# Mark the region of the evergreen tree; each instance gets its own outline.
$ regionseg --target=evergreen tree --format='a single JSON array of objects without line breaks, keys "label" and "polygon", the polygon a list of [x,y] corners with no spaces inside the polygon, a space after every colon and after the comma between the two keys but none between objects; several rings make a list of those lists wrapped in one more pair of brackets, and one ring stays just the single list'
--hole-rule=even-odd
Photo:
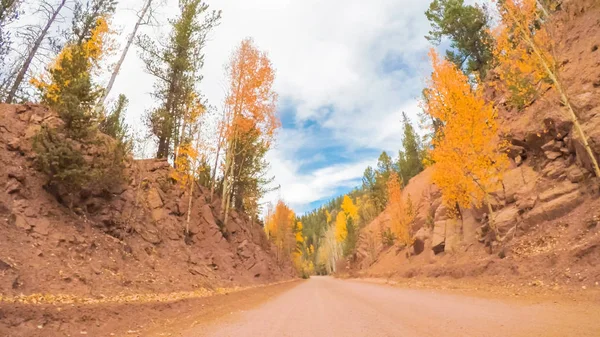
[{"label": "evergreen tree", "polygon": [[489,19],[484,7],[476,5],[465,5],[463,0],[433,0],[425,14],[431,23],[432,29],[426,37],[429,41],[438,46],[443,36],[450,39],[452,50],[446,51],[446,58],[455,64],[467,74],[478,72],[481,78],[485,77],[487,71],[492,66],[493,54],[492,50],[493,39],[489,33]]},{"label": "evergreen tree", "polygon": [[[78,36],[74,34],[74,39],[64,47],[48,70],[48,75],[32,81],[41,93],[42,102],[56,111],[64,122],[67,135],[74,139],[86,138],[95,126],[96,116],[93,107],[100,93],[97,86],[92,82],[92,71],[102,57],[104,50],[104,37],[108,32],[108,25],[104,16],[98,16],[93,26],[86,26],[92,30],[85,33],[85,39],[80,43]],[[74,23],[74,33],[78,31]]]},{"label": "evergreen tree", "polygon": [[90,0],[85,3],[85,7],[81,2],[76,2],[73,12],[72,27],[72,34],[71,41],[76,44],[81,44],[85,41],[91,39],[93,30],[97,26],[99,18],[103,17],[105,20],[114,13],[117,2],[116,0]]},{"label": "evergreen tree", "polygon": [[128,127],[125,123],[124,118],[128,103],[129,102],[125,95],[121,94],[118,99],[111,113],[107,116],[100,122],[99,129],[104,133],[114,138],[118,141],[124,144],[128,144],[127,147],[130,147],[131,143],[128,139],[129,135],[128,133],[129,131]]},{"label": "evergreen tree", "polygon": [[[92,80],[92,74],[105,50],[104,39],[109,30],[105,17],[101,15],[96,17],[94,25],[86,25],[91,31],[83,33],[84,39],[79,41],[78,34],[73,34],[72,38],[64,47],[48,68],[48,73],[32,81],[40,92],[43,103],[56,111],[64,123],[57,130],[44,125],[35,137],[33,146],[36,153],[35,163],[38,169],[46,174],[48,178],[47,187],[59,200],[71,207],[73,200],[64,200],[65,195],[73,197],[83,188],[97,188],[106,190],[113,184],[117,184],[121,182],[127,148],[123,142],[106,142],[101,138],[95,137],[98,123],[94,109],[95,102],[100,92],[97,85]],[[82,140],[97,145],[98,155],[91,160],[87,160],[80,146],[73,146]],[[123,99],[114,118],[120,123],[125,103]],[[82,33],[74,28],[74,32]],[[88,16],[78,16],[83,19]]]},{"label": "evergreen tree", "polygon": [[275,131],[280,125],[276,112],[277,95],[273,89],[275,74],[272,64],[266,53],[259,50],[250,38],[243,40],[233,52],[229,62],[226,67],[229,86],[225,100],[226,122],[223,126],[225,158],[223,172],[222,205],[221,209],[223,222],[227,222],[229,209],[231,205],[238,208],[242,206],[253,215],[258,215],[258,201],[266,191],[265,186],[272,180],[265,177],[267,166],[264,156],[272,144]]},{"label": "evergreen tree", "polygon": [[166,44],[154,41],[146,35],[139,36],[137,44],[142,50],[141,57],[146,66],[146,70],[157,79],[153,96],[160,102],[160,106],[150,111],[147,117],[147,123],[151,131],[158,139],[157,158],[163,158],[174,157],[181,140],[181,130],[187,115],[191,112],[192,102],[199,96],[197,87],[202,77],[199,73],[204,63],[204,56],[203,52],[208,34],[212,28],[217,25],[221,15],[220,11],[208,11],[209,6],[199,0],[179,0],[180,15],[174,20],[170,20],[171,34]]},{"label": "evergreen tree", "polygon": [[376,205],[379,210],[383,210],[387,202],[386,186],[390,175],[393,171],[395,171],[393,162],[391,157],[384,151],[380,155],[377,164],[377,169],[375,173],[375,186],[373,194],[374,200]]},{"label": "evergreen tree", "polygon": [[403,118],[402,122],[404,131],[403,140],[402,140],[404,151],[400,151],[398,161],[399,172],[404,185],[408,184],[409,180],[423,170],[422,157],[422,146],[418,135],[414,129],[407,116],[406,113],[402,112]]}]

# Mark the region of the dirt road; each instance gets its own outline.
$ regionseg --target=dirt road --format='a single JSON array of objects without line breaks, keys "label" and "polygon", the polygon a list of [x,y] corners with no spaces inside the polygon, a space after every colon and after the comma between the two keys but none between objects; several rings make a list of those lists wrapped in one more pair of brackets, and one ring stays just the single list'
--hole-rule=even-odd
[{"label": "dirt road", "polygon": [[346,281],[325,277],[313,277],[267,302],[248,311],[234,312],[211,323],[201,324],[181,334],[186,337],[267,336],[279,337],[312,336],[336,337],[359,336],[379,337],[388,336],[416,337],[489,336],[542,336],[546,337],[559,336],[600,336],[600,316],[596,305],[582,305],[549,303],[527,304],[514,301],[504,301],[417,290],[410,290],[353,281]]}]

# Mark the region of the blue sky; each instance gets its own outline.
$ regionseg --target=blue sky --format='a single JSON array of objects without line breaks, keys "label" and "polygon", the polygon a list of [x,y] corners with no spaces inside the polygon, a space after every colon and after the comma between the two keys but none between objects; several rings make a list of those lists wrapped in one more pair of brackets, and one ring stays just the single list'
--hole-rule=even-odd
[{"label": "blue sky", "polygon": [[[225,85],[223,65],[236,45],[247,36],[253,37],[257,46],[268,53],[277,71],[275,88],[279,95],[279,112],[282,123],[274,148],[267,155],[275,181],[281,188],[265,197],[264,202],[273,202],[282,197],[298,213],[306,212],[330,198],[344,193],[359,185],[365,166],[374,165],[381,150],[390,151],[395,156],[401,145],[401,112],[405,111],[416,123],[418,110],[417,100],[429,70],[427,52],[430,46],[425,37],[430,27],[423,13],[428,8],[428,1],[398,0],[293,0],[221,0],[207,3],[213,8],[223,10],[222,23],[213,31],[207,44],[201,89],[212,105],[221,106]],[[114,95],[125,92],[131,101],[127,121],[139,130],[142,112],[152,106],[149,94],[153,80],[144,72],[136,52],[129,54],[113,91]],[[114,20],[118,27],[127,32],[134,21],[134,11],[119,11]],[[160,10],[157,16],[162,21],[176,13],[175,0],[167,0],[167,6]],[[142,0],[123,0],[119,6],[135,9],[141,7]],[[144,33],[162,34],[161,28],[143,27]]]}]

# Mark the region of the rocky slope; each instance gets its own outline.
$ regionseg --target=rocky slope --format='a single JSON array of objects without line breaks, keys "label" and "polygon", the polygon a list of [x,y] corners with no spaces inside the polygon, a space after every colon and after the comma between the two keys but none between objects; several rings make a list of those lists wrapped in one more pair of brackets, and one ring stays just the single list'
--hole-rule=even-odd
[{"label": "rocky slope", "polygon": [[[493,194],[496,220],[501,234],[506,237],[503,243],[492,243],[480,234],[485,209],[461,210],[462,220],[448,219],[438,190],[430,183],[431,167],[413,178],[403,192],[405,198],[410,194],[418,209],[418,215],[413,230],[415,235],[410,258],[394,247],[384,247],[379,236],[380,230],[388,225],[389,219],[383,214],[361,231],[359,255],[352,271],[364,275],[409,277],[420,276],[438,277],[447,276],[455,278],[488,276],[532,284],[560,285],[595,286],[600,282],[600,203],[597,180],[592,177],[590,161],[570,122],[562,110],[555,92],[550,90],[523,111],[512,111],[499,106],[503,133],[510,142],[509,155],[512,164],[510,170],[504,174],[504,189]],[[600,19],[600,4],[596,1],[563,1],[555,28],[562,77],[595,153],[600,154]],[[496,96],[495,100],[501,104],[504,98]]]},{"label": "rocky slope", "polygon": [[[220,199],[210,202],[210,193],[200,185],[195,189],[189,226],[190,237],[184,237],[185,220],[188,207],[188,194],[170,179],[171,166],[165,161],[155,160],[130,161],[125,170],[125,182],[107,191],[85,191],[78,196],[62,195],[54,190],[52,195],[44,187],[45,177],[33,168],[32,139],[42,124],[59,123],[57,116],[43,107],[34,105],[0,105],[0,188],[0,264],[0,294],[6,296],[37,293],[70,294],[85,297],[93,297],[123,294],[186,291],[202,288],[263,283],[291,278],[293,273],[289,264],[277,264],[271,252],[271,247],[260,224],[251,222],[246,215],[233,212],[225,225],[218,220]],[[97,160],[98,154],[93,144],[82,144],[89,161]]]}]

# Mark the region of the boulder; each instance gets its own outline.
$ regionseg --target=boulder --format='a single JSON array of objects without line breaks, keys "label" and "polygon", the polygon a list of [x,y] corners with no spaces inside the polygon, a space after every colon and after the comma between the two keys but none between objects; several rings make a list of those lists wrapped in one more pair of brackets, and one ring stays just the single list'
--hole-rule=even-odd
[{"label": "boulder", "polygon": [[34,232],[41,235],[48,235],[49,233],[50,227],[50,223],[48,219],[44,218],[37,218],[39,219],[35,219],[34,224],[33,232]]},{"label": "boulder", "polygon": [[32,124],[26,129],[24,135],[24,139],[28,139],[27,140],[31,139],[37,135],[41,129],[41,127],[40,125]]},{"label": "boulder", "polygon": [[248,240],[244,239],[238,246],[237,249],[239,250],[243,250],[248,244]]},{"label": "boulder", "polygon": [[541,149],[545,152],[547,151],[551,151],[555,150],[556,145],[556,141],[555,140],[551,140],[543,145],[542,145]]},{"label": "boulder", "polygon": [[12,268],[13,267],[9,264],[1,260],[0,261],[0,271],[5,271]]},{"label": "boulder", "polygon": [[517,155],[514,159],[516,165],[519,166],[523,163],[523,160],[521,156],[519,155]]},{"label": "boulder", "polygon": [[539,198],[541,202],[546,202],[557,198],[561,196],[572,192],[578,189],[578,185],[569,182],[565,182],[552,188],[545,191],[539,194]]},{"label": "boulder", "polygon": [[228,232],[232,234],[236,233],[241,230],[241,228],[238,222],[238,219],[234,218],[231,218],[226,221],[226,227]]},{"label": "boulder", "polygon": [[13,214],[10,218],[10,223],[14,225],[18,228],[24,230],[29,230],[33,227],[32,226],[26,219],[26,218],[21,215],[17,214]]},{"label": "boulder", "polygon": [[547,164],[542,171],[543,175],[547,177],[555,179],[560,177],[560,176],[564,174],[567,166],[565,162],[561,160],[556,160],[558,161],[554,161]]},{"label": "boulder", "polygon": [[165,214],[164,210],[160,208],[157,208],[152,210],[151,215],[153,221],[158,222],[164,219]]},{"label": "boulder", "polygon": [[20,139],[18,138],[12,138],[7,144],[7,149],[10,151],[19,151],[20,149]]},{"label": "boulder", "polygon": [[442,221],[437,221],[434,223],[434,227],[432,235],[432,246],[434,247],[439,246],[439,245],[444,243],[445,239],[446,229],[446,224],[447,220],[440,220]]},{"label": "boulder", "polygon": [[7,194],[12,194],[20,192],[22,186],[20,182],[18,180],[14,179],[9,179],[6,185],[6,189],[5,190]]},{"label": "boulder", "polygon": [[[593,172],[594,170],[592,162],[583,144],[579,138],[572,139],[573,146],[575,150],[577,163],[579,166],[589,171],[589,172]],[[590,123],[592,130],[586,130],[586,132],[590,131],[594,133],[596,132],[600,132],[600,123]],[[588,132],[587,134],[590,139],[590,143],[593,143],[593,139],[596,138],[600,143],[600,134],[596,137]],[[596,150],[596,160],[600,162],[600,158],[598,156],[598,150]]]},{"label": "boulder", "polygon": [[415,234],[413,238],[413,245],[414,255],[418,255],[424,251],[425,245],[425,241],[430,238],[429,237],[429,231],[424,228],[420,228]]},{"label": "boulder", "polygon": [[43,120],[43,116],[36,114],[32,114],[29,120],[30,123],[35,124],[40,124]]},{"label": "boulder", "polygon": [[494,219],[496,227],[500,230],[504,231],[508,228],[513,227],[519,219],[519,208],[515,205],[511,205],[513,206],[506,207],[501,210],[495,214],[495,219]]},{"label": "boulder", "polygon": [[517,145],[512,144],[508,147],[507,152],[507,154],[509,158],[513,158],[519,157],[525,154],[525,152],[526,152],[524,147]]},{"label": "boulder", "polygon": [[216,222],[213,215],[210,205],[207,204],[203,206],[201,210],[202,216],[207,223],[208,224],[211,226],[217,227]]},{"label": "boulder", "polygon": [[261,276],[262,275],[267,275],[269,272],[268,265],[264,262],[266,261],[259,261],[253,264],[252,267],[248,268],[249,271],[253,273],[254,277],[257,278]]},{"label": "boulder", "polygon": [[26,179],[26,176],[23,170],[11,169],[8,173],[8,177],[11,178],[15,179],[21,183],[24,183]]},{"label": "boulder", "polygon": [[585,93],[578,94],[571,98],[573,105],[575,106],[580,110],[584,111],[588,111],[594,109],[596,105],[596,94],[593,92],[583,92]]},{"label": "boulder", "polygon": [[548,159],[553,160],[554,160],[562,156],[562,153],[559,151],[545,151],[544,154]]},{"label": "boulder", "polygon": [[149,171],[152,172],[163,169],[169,169],[170,167],[170,165],[166,159],[162,160],[155,160],[155,161],[152,165]]},{"label": "boulder", "polygon": [[146,241],[153,244],[157,244],[161,242],[162,241],[159,235],[158,230],[155,226],[154,226],[147,223],[135,229],[138,234]]},{"label": "boulder", "polygon": [[524,216],[525,220],[530,226],[543,221],[556,219],[568,213],[578,206],[581,201],[581,197],[579,191],[575,191],[568,194],[563,195],[546,203],[542,203],[538,205]]},{"label": "boulder", "polygon": [[189,200],[189,198],[187,194],[185,194],[180,198],[178,198],[177,204],[177,208],[178,214],[183,215],[187,214],[188,210]]},{"label": "boulder", "polygon": [[519,211],[522,212],[527,211],[535,207],[536,202],[536,198],[531,196],[527,197],[524,197],[518,200],[517,200],[516,204],[515,204]]},{"label": "boulder", "polygon": [[8,206],[0,200],[0,214],[6,214],[10,213],[10,210]]},{"label": "boulder", "polygon": [[434,220],[437,221],[442,221],[447,219],[448,217],[446,205],[442,204],[436,209],[434,216]]},{"label": "boulder", "polygon": [[453,251],[459,242],[457,234],[457,229],[459,226],[459,221],[456,219],[448,219],[446,220],[436,221],[434,224],[434,228],[432,236],[432,248],[436,254],[445,251]]},{"label": "boulder", "polygon": [[576,166],[571,166],[567,171],[567,178],[573,183],[577,183],[583,181],[585,178],[585,174],[583,170]]},{"label": "boulder", "polygon": [[575,153],[575,150],[573,142],[571,137],[566,137],[563,139],[564,145],[565,143],[565,148],[569,150],[569,153]]},{"label": "boulder", "polygon": [[154,209],[159,208],[163,206],[163,201],[160,195],[160,194],[156,188],[152,188],[149,192],[147,197],[148,203],[152,209]]},{"label": "boulder", "polygon": [[189,224],[189,232],[194,235],[200,233],[201,229],[198,221],[193,219],[192,218]]}]

